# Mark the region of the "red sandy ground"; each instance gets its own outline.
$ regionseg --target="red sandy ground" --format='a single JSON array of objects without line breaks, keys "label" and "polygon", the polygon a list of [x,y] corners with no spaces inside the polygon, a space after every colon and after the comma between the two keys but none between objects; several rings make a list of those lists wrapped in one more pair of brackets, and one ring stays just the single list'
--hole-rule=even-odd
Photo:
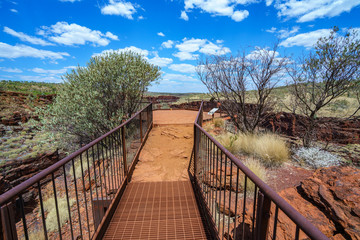
[{"label": "red sandy ground", "polygon": [[[140,155],[139,160],[133,175],[132,181],[173,181],[184,180],[188,178],[187,171],[193,145],[193,124],[197,115],[198,111],[178,110],[158,110],[154,112],[154,127],[150,133],[147,141]],[[285,163],[282,167],[267,170],[267,184],[277,192],[290,187],[297,186],[300,182],[313,174],[313,170],[309,170],[297,167],[290,163]],[[212,118],[206,113],[202,116],[206,119]]]}]

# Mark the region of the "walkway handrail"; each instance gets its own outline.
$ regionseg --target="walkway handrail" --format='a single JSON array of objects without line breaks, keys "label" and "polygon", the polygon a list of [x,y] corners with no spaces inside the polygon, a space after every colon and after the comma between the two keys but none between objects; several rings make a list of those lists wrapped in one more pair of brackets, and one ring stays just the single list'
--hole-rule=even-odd
[{"label": "walkway handrail", "polygon": [[[198,147],[197,156],[193,157],[196,161],[195,165],[197,170],[194,174],[196,184],[202,195],[207,210],[212,218],[212,223],[216,225],[216,212],[212,211],[212,207],[213,196],[207,196],[211,190],[211,185],[209,188],[209,174],[215,173],[215,160],[211,157],[215,149],[221,152],[221,167],[223,163],[222,153],[225,155],[225,177],[227,164],[231,166],[231,175],[234,166],[236,168],[237,176],[235,192],[237,202],[239,193],[239,169],[245,176],[245,189],[247,189],[247,178],[255,184],[253,220],[252,233],[253,238],[260,239],[265,239],[268,233],[269,223],[268,221],[271,213],[271,203],[274,203],[276,207],[275,212],[274,229],[272,229],[273,239],[276,239],[276,232],[278,213],[279,208],[288,217],[291,219],[296,226],[295,239],[299,239],[301,229],[310,239],[322,240],[328,239],[325,235],[287,202],[257,176],[236,157],[223,146],[218,141],[202,128],[203,102],[200,107],[198,115],[194,124],[197,131],[195,129],[196,139],[195,143]],[[201,154],[205,159],[202,169],[198,166],[201,160]],[[231,195],[231,191],[234,187],[231,182],[230,178],[230,186],[225,187],[230,189],[230,199]],[[243,191],[244,199],[246,199],[246,190]],[[210,186],[214,179],[214,175],[212,181],[210,176]],[[220,157],[217,151],[216,158]],[[222,174],[220,177],[220,186],[221,184]],[[256,204],[256,197],[258,197],[258,202]],[[243,220],[246,213],[243,212]],[[255,191],[258,189],[258,196]],[[201,140],[206,142],[201,144]],[[224,225],[222,231],[224,235]],[[226,185],[226,176],[224,179]],[[226,197],[224,193],[224,202]],[[229,158],[230,164],[227,163]],[[244,200],[244,208],[246,202]],[[234,235],[236,235],[236,227]],[[234,220],[237,220],[236,215]],[[260,207],[262,209],[256,209]],[[224,209],[225,211],[225,202]]]},{"label": "walkway handrail", "polygon": [[[102,222],[107,210],[117,197],[120,189],[124,188],[133,169],[135,161],[143,144],[143,140],[147,135],[152,126],[152,104],[150,103],[127,120],[115,128],[59,161],[6,192],[0,195],[0,238],[11,239],[18,239],[19,230],[25,239],[29,239],[29,230],[28,213],[30,208],[24,200],[23,195],[31,189],[35,189],[36,194],[30,198],[39,202],[39,215],[41,215],[44,237],[48,240],[47,219],[42,193],[45,189],[47,184],[52,182],[53,190],[50,197],[54,197],[56,212],[58,237],[62,239],[62,228],[66,228],[60,222],[62,217],[59,211],[58,198],[66,193],[66,197],[71,234],[73,240],[76,231],[72,226],[73,217],[81,225],[76,228],[82,238],[88,235],[90,240]],[[85,219],[87,223],[87,229],[82,229],[85,224]],[[62,191],[56,190],[60,184]],[[85,207],[79,207],[85,203]],[[74,201],[76,197],[76,208]],[[82,226],[80,221],[84,221]]]}]

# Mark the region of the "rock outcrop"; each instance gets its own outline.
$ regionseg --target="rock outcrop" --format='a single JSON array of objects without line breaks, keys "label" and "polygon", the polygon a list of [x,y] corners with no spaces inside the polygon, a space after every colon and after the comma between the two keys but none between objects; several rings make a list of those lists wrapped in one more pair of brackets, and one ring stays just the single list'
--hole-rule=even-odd
[{"label": "rock outcrop", "polygon": [[[337,118],[323,117],[316,120],[315,134],[317,140],[331,142],[341,144],[360,144],[360,119],[345,119]],[[278,113],[269,113],[261,124],[261,126],[273,132],[277,132],[292,137],[302,137],[306,131],[306,127],[309,123],[309,119],[305,116],[301,115],[284,112],[280,112]]]}]

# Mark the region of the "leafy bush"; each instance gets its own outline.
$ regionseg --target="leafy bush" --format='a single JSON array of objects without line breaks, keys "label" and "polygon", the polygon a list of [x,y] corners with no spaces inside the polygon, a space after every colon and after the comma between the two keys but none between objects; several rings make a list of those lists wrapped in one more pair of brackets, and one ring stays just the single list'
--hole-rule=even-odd
[{"label": "leafy bush", "polygon": [[328,167],[336,165],[339,165],[341,161],[337,156],[332,154],[317,147],[311,147],[309,148],[301,147],[295,151],[294,154],[294,158],[301,163],[304,163],[310,166],[315,169],[323,167]]},{"label": "leafy bush", "polygon": [[120,124],[124,118],[125,119],[132,115],[138,108],[144,93],[149,85],[160,78],[161,73],[159,68],[149,63],[142,56],[132,52],[127,52],[121,53],[112,51],[98,56],[92,57],[86,67],[79,67],[64,76],[65,83],[60,87],[54,103],[51,107],[43,111],[44,119],[48,119],[43,126],[49,126],[50,130],[64,133],[68,135],[76,136],[77,140],[80,144],[86,143],[102,135]]}]

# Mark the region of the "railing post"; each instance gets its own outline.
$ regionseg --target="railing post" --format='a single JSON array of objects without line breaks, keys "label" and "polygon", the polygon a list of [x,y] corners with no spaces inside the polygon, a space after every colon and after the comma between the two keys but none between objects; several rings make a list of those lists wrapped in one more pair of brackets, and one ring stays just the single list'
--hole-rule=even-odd
[{"label": "railing post", "polygon": [[121,127],[122,139],[123,154],[124,168],[124,176],[128,176],[127,162],[126,153],[126,149],[125,134],[125,126],[123,126]]},{"label": "railing post", "polygon": [[257,213],[256,220],[256,239],[259,240],[267,239],[269,220],[270,216],[271,200],[260,191],[258,191]]},{"label": "railing post", "polygon": [[13,203],[9,203],[1,207],[0,214],[1,215],[0,222],[0,239],[11,240],[16,240],[18,239],[17,235],[15,219],[14,207],[15,207]]},{"label": "railing post", "polygon": [[197,174],[197,160],[198,156],[197,143],[197,127],[198,126],[194,125],[194,148],[193,146],[194,152],[194,180],[198,179],[197,178],[196,176]]},{"label": "railing post", "polygon": [[142,112],[139,113],[140,127],[140,136],[141,144],[143,142],[143,138],[142,125]]}]

